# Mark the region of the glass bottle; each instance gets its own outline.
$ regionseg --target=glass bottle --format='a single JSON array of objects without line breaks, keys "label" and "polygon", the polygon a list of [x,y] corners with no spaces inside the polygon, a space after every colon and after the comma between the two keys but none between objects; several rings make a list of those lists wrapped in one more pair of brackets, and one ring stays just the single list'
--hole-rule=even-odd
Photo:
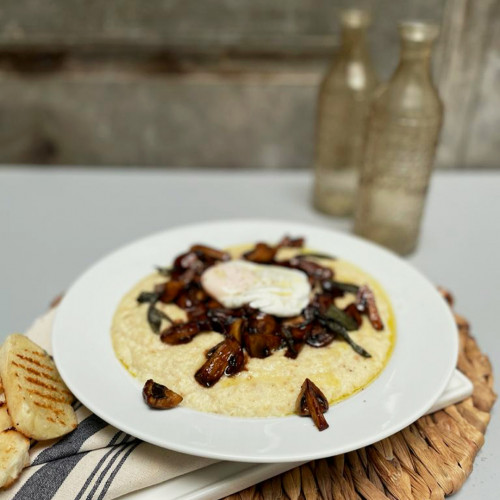
[{"label": "glass bottle", "polygon": [[315,160],[314,204],[317,209],[332,215],[347,215],[352,213],[360,169],[363,157],[363,147],[370,102],[377,84],[377,78],[369,57],[365,39],[366,30],[371,21],[369,12],[361,9],[347,9],[340,12],[341,28],[341,42],[339,51],[320,87],[318,98]]},{"label": "glass bottle", "polygon": [[430,65],[432,46],[439,33],[439,27],[419,22],[403,22],[399,27],[402,43],[400,63],[390,81],[374,98],[369,120],[366,146],[355,216],[354,231],[401,254],[408,254],[416,247],[424,204],[442,120],[443,108],[437,91],[432,82]]}]

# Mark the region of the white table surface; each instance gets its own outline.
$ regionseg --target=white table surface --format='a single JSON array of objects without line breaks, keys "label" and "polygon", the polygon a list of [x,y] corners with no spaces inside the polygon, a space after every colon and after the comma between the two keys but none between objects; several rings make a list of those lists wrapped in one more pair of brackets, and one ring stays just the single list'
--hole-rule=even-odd
[{"label": "white table surface", "polygon": [[[67,288],[93,262],[117,247],[153,232],[183,224],[208,220],[248,217],[289,219],[344,231],[350,231],[351,221],[323,216],[311,209],[310,196],[311,175],[306,172],[244,172],[193,170],[91,170],[0,167],[0,342],[10,333],[24,330],[36,316],[44,312],[53,297]],[[480,347],[498,368],[500,359],[500,333],[496,322],[500,305],[500,173],[437,172],[433,178],[423,225],[419,248],[408,260],[437,284],[445,285],[455,294],[457,311],[468,318]],[[500,425],[498,409],[494,408],[485,443],[476,460],[473,473],[461,491],[453,497],[459,500],[478,498],[498,498],[497,482],[500,463]],[[497,370],[496,391],[500,388],[499,375]]]}]

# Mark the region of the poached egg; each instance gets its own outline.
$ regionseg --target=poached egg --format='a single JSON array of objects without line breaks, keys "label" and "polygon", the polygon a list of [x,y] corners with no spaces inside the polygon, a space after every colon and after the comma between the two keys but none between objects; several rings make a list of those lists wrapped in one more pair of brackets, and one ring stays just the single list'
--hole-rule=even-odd
[{"label": "poached egg", "polygon": [[233,260],[221,263],[209,268],[202,274],[201,283],[205,291],[227,308],[237,308],[246,304],[265,313],[281,317],[290,317],[298,315],[309,303],[311,288],[306,274],[301,271],[274,265],[263,265],[241,260]]}]

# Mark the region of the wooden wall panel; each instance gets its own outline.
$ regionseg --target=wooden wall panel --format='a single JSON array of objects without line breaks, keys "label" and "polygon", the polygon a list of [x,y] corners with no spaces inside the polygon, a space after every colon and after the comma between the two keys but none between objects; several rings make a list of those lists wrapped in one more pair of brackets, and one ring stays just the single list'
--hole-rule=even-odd
[{"label": "wooden wall panel", "polygon": [[500,13],[498,8],[499,0],[448,0],[443,20],[442,34],[438,51],[436,68],[438,85],[445,105],[445,120],[438,153],[438,165],[454,168],[467,167],[500,167],[498,152],[479,162],[471,161],[468,151],[474,148],[472,134],[474,116],[478,124],[484,119],[477,116],[479,101],[483,101],[482,113],[486,113],[488,124],[500,131],[500,110],[483,105],[500,92],[500,80],[488,85],[491,73],[495,73],[495,60],[498,56],[498,49],[490,45],[491,36]]},{"label": "wooden wall panel", "polygon": [[435,53],[435,74],[447,111],[437,162],[439,167],[498,167],[500,112],[495,104],[500,102],[499,0],[358,0],[237,0],[110,0],[106,2],[83,0],[3,0],[0,10],[0,163],[26,163],[110,165],[156,165],[282,168],[307,168],[312,160],[316,96],[318,85],[338,42],[337,8],[355,3],[373,8],[374,22],[369,38],[374,61],[382,79],[387,79],[396,66],[399,54],[398,19],[421,18],[443,23],[442,35]]},{"label": "wooden wall panel", "polygon": [[312,156],[314,109],[317,80],[305,74],[258,75],[239,77],[221,77],[211,74],[163,75],[148,76],[122,71],[119,76],[114,72],[108,77],[100,71],[93,75],[86,72],[25,79],[11,79],[0,81],[0,122],[0,156],[4,162],[27,163],[145,166],[191,166],[269,168],[298,168],[307,166]]},{"label": "wooden wall panel", "polygon": [[471,116],[470,127],[466,129],[467,139],[467,145],[465,153],[465,165],[480,168],[500,168],[500,162],[500,2],[497,1],[486,36],[487,43],[485,49],[483,59],[483,67],[480,72],[474,101],[471,105]]}]

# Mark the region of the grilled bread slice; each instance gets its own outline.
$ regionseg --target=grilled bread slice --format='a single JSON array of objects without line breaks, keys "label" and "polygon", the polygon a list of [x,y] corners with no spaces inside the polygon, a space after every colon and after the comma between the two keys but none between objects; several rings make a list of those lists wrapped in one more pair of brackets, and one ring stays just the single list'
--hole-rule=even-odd
[{"label": "grilled bread slice", "polygon": [[5,487],[10,485],[17,477],[25,466],[29,465],[29,456],[30,440],[15,430],[12,429],[0,432],[0,487]]},{"label": "grilled bread slice", "polygon": [[50,439],[62,436],[76,428],[77,424],[76,417],[71,404],[73,397],[58,373],[54,363],[46,352],[26,337],[19,334],[13,334],[7,338],[0,350],[0,377],[3,383],[8,410],[15,428],[26,436],[38,440]]},{"label": "grilled bread slice", "polygon": [[14,426],[8,412],[4,394],[2,389],[0,386],[0,432],[2,432]]}]

